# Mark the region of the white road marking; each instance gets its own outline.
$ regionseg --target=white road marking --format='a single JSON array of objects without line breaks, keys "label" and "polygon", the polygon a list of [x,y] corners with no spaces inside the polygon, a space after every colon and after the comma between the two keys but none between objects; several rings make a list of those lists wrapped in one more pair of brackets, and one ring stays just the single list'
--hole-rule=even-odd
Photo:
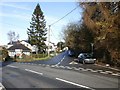
[{"label": "white road marking", "polygon": [[69,66],[65,66],[65,68],[69,68]]},{"label": "white road marking", "polygon": [[103,72],[99,72],[103,74],[107,74],[109,73]]},{"label": "white road marking", "polygon": [[3,87],[2,83],[0,83],[0,90],[6,90],[4,86]]},{"label": "white road marking", "polygon": [[93,90],[95,90],[87,86],[82,85],[69,81],[59,78],[56,78],[56,80],[62,81],[70,84],[75,85],[80,87],[89,89]]},{"label": "white road marking", "polygon": [[71,67],[67,67],[67,69],[73,69]]},{"label": "white road marking", "polygon": [[90,71],[93,72],[99,72],[95,70],[92,70],[94,71]]},{"label": "white road marking", "polygon": [[79,68],[81,67],[77,68],[80,70],[84,70],[84,68]]},{"label": "white road marking", "polygon": [[7,65],[8,67],[17,68],[19,68],[17,66]]},{"label": "white road marking", "polygon": [[115,76],[120,76],[120,74],[111,74]]},{"label": "white road marking", "polygon": [[71,68],[75,70],[76,68],[77,67],[73,67]]},{"label": "white road marking", "polygon": [[[55,67],[55,65],[51,65],[51,67]],[[57,66],[57,65],[56,64],[56,66]]]},{"label": "white road marking", "polygon": [[75,70],[81,70],[79,68],[75,68]]},{"label": "white road marking", "polygon": [[39,72],[28,69],[25,69],[26,71],[31,72],[36,74],[43,75],[43,73],[39,73]]},{"label": "white road marking", "polygon": [[85,70],[89,71],[93,71],[94,70],[88,68]]},{"label": "white road marking", "polygon": [[82,71],[89,71],[86,69],[82,69]]},{"label": "white road marking", "polygon": [[106,73],[110,74],[114,73],[111,71],[105,71]]},{"label": "white road marking", "polygon": [[68,64],[79,64],[77,62],[73,61]]},{"label": "white road marking", "polygon": [[45,65],[49,67],[51,65]]},{"label": "white road marking", "polygon": [[61,68],[66,68],[63,66],[58,66]]},{"label": "white road marking", "polygon": [[65,55],[60,61],[61,62],[59,62],[55,65],[59,65],[65,58]]}]

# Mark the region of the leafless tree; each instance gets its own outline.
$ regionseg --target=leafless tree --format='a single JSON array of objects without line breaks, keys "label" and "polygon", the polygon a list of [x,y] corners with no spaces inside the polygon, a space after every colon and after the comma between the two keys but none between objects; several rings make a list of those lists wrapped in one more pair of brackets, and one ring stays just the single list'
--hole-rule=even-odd
[{"label": "leafless tree", "polygon": [[19,34],[17,34],[13,31],[9,31],[8,34],[7,32],[8,38],[10,42],[11,45],[13,41],[18,41],[19,37]]}]

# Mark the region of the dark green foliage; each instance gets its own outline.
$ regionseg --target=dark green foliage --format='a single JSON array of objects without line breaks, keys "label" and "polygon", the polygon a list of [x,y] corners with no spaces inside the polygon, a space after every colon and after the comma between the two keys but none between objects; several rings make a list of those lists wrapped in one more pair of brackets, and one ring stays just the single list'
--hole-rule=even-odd
[{"label": "dark green foliage", "polygon": [[3,47],[2,52],[3,59],[4,58],[8,56],[8,52],[6,48]]},{"label": "dark green foliage", "polygon": [[36,45],[38,48],[39,49],[38,52],[41,53],[44,51],[45,51],[46,47],[45,40],[46,42],[46,33],[47,29],[46,28],[46,24],[43,13],[41,9],[39,4],[38,3],[32,15],[32,18],[30,24],[30,29],[29,27],[27,32],[28,36],[28,40],[31,45]]},{"label": "dark green foliage", "polygon": [[75,23],[72,23],[68,24],[64,30],[65,37],[64,35],[64,37],[66,42],[66,46],[68,46],[70,50],[74,50],[77,56],[80,52],[91,52],[91,44],[93,41],[92,33],[88,29],[86,26],[87,25],[81,24],[81,26],[78,22],[77,24]]},{"label": "dark green foliage", "polygon": [[3,47],[2,50],[1,56],[2,54],[2,60],[7,61],[11,60],[10,55],[9,57],[7,49]]},{"label": "dark green foliage", "polygon": [[58,42],[57,45],[57,49],[58,47],[61,51],[65,46],[65,43],[63,42]]},{"label": "dark green foliage", "polygon": [[119,64],[120,66],[120,61],[119,57],[120,53],[120,2],[94,2],[96,3],[91,2],[89,3],[84,3],[80,4],[82,3],[79,4],[82,5],[84,10],[83,19],[83,21],[85,24],[93,34],[94,36],[94,42],[96,54],[97,58],[98,56],[101,57],[102,60],[105,60],[102,62],[108,63],[113,65],[117,65]]}]

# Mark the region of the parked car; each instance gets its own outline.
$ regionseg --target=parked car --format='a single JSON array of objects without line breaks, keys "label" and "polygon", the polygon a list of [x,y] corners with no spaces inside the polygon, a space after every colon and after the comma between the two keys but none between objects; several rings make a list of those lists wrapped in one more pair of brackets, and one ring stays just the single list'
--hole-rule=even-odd
[{"label": "parked car", "polygon": [[93,63],[94,64],[96,60],[97,59],[93,58],[92,54],[88,53],[80,53],[78,57],[78,62],[80,62],[84,64],[87,63]]},{"label": "parked car", "polygon": [[68,55],[72,57],[73,56],[75,55],[74,51],[70,50],[68,51]]}]

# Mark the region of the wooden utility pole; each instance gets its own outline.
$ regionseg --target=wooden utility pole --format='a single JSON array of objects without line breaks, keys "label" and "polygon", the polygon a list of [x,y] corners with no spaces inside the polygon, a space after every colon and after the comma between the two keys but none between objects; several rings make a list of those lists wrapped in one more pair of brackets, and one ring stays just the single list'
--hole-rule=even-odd
[{"label": "wooden utility pole", "polygon": [[50,29],[51,25],[49,25],[48,34],[48,58],[50,55]]}]

